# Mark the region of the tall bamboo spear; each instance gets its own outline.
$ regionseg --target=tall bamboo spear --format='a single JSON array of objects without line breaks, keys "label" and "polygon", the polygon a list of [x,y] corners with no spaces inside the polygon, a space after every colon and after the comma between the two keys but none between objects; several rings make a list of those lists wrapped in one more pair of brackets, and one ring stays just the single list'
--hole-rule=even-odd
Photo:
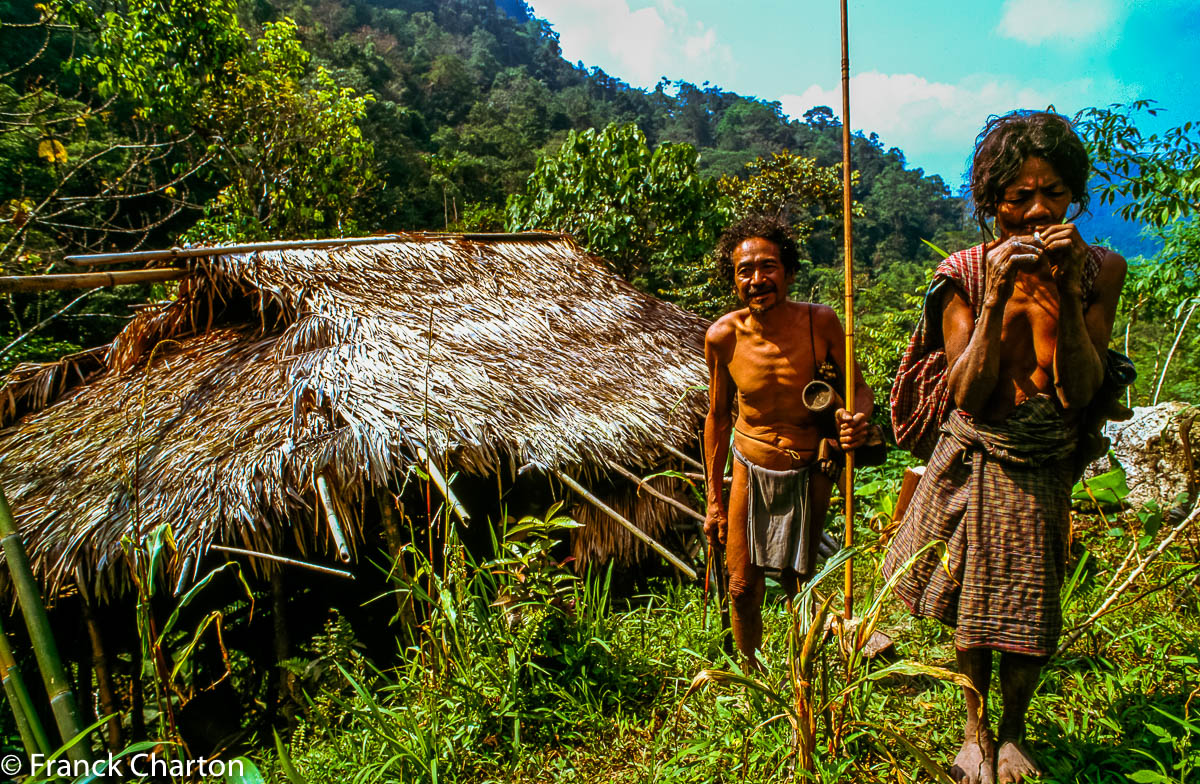
[{"label": "tall bamboo spear", "polygon": [[[845,404],[848,412],[854,414],[856,371],[854,344],[854,303],[852,249],[851,141],[850,128],[849,56],[848,39],[847,0],[841,0],[841,49],[843,180],[844,277],[845,313]],[[854,469],[854,451],[847,451],[845,457],[844,484],[845,508],[845,523],[844,543],[847,548],[853,546],[854,505],[853,473]],[[848,621],[853,615],[853,558],[846,560],[845,575],[845,617]]]},{"label": "tall bamboo spear", "polygon": [[[6,497],[0,487],[0,540],[29,634],[50,701],[52,711],[64,743],[70,742],[84,730],[50,626],[47,614],[22,541],[17,531]],[[67,749],[69,759],[88,762],[92,760],[90,741],[86,738]]]}]

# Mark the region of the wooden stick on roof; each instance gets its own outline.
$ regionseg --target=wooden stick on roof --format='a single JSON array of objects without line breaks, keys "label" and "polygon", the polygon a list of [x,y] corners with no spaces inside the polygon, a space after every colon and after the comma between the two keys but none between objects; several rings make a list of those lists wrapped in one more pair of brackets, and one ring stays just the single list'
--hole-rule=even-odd
[{"label": "wooden stick on roof", "polygon": [[80,288],[89,288],[157,282],[179,279],[187,275],[189,270],[178,268],[158,268],[158,269],[38,275],[8,276],[0,277],[0,293],[28,292]]},{"label": "wooden stick on roof", "polygon": [[635,536],[677,568],[691,580],[695,581],[697,577],[695,570],[685,563],[633,523],[605,504],[572,478],[558,469],[551,469],[556,477],[587,500],[603,513],[626,528]]},{"label": "wooden stick on roof", "polygon": [[416,239],[432,240],[437,239],[461,239],[469,241],[538,241],[563,239],[566,235],[542,232],[487,234],[483,233],[455,234],[445,233],[393,234],[365,237],[304,240],[288,240],[205,247],[174,247],[169,249],[66,256],[66,262],[79,266],[91,266],[124,263],[131,263],[228,255],[276,250],[323,249],[348,246],[393,243]]}]

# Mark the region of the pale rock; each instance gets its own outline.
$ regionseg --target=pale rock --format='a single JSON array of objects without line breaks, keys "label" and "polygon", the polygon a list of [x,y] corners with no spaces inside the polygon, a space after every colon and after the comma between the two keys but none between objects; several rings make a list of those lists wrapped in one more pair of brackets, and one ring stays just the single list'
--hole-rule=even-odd
[{"label": "pale rock", "polygon": [[[1187,464],[1180,429],[1186,425],[1193,458],[1200,459],[1200,408],[1180,402],[1167,402],[1151,407],[1136,407],[1130,421],[1108,423],[1104,432],[1112,441],[1111,450],[1124,468],[1130,493],[1126,500],[1130,505],[1137,506],[1152,500],[1165,510],[1173,506],[1177,497],[1188,490]],[[1111,469],[1108,457],[1102,457],[1089,466],[1085,475],[1090,477]]]}]

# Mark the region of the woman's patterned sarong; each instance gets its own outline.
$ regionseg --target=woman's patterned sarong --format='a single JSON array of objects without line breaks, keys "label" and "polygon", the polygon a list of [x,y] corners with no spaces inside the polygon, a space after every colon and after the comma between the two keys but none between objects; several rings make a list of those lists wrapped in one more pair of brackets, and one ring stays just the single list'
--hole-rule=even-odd
[{"label": "woman's patterned sarong", "polygon": [[894,591],[916,616],[935,618],[954,628],[956,648],[987,648],[1043,657],[1054,653],[1061,629],[1060,591],[1064,580],[1069,537],[1072,464],[1077,428],[1067,425],[1053,400],[1041,394],[1020,404],[1002,425],[979,423],[957,410],[947,419],[922,479],[885,558],[884,571],[890,577],[927,543],[937,540],[947,543],[948,570],[935,548],[924,552],[898,581]]}]

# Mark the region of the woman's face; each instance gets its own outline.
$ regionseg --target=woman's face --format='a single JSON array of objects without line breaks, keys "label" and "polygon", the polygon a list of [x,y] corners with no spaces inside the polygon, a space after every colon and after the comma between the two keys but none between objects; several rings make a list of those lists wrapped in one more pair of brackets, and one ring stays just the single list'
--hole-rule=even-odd
[{"label": "woman's face", "polygon": [[1004,189],[996,209],[996,229],[1001,239],[1016,235],[1025,236],[1053,225],[1062,223],[1073,200],[1073,194],[1053,166],[1041,157],[1031,156],[1025,160],[1018,174]]}]

